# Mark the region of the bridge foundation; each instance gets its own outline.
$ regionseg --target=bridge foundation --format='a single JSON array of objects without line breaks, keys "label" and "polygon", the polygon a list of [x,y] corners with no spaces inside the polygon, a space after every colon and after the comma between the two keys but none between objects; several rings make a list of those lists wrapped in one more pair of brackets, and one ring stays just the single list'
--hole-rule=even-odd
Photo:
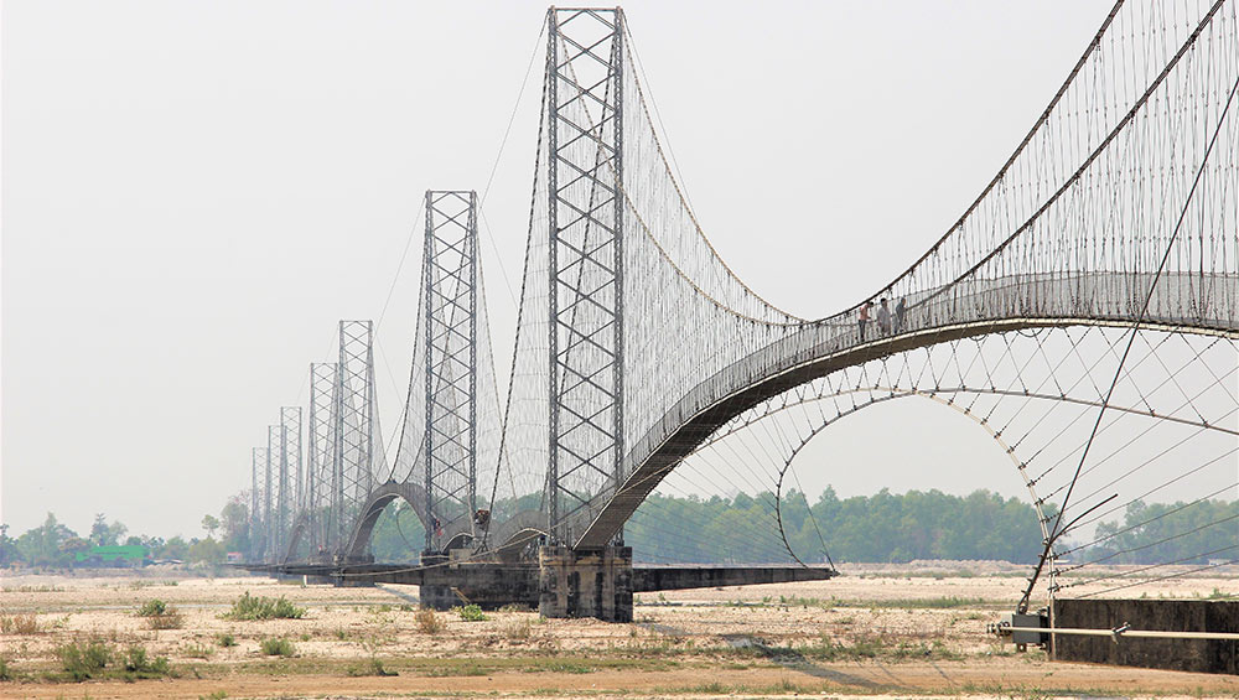
[{"label": "bridge foundation", "polygon": [[631,547],[608,546],[600,550],[576,550],[560,545],[542,546],[539,551],[540,575],[539,611],[544,617],[553,618],[593,617],[607,622],[631,622],[633,618],[633,572]]},{"label": "bridge foundation", "polygon": [[[451,586],[428,581],[419,586],[419,598],[421,606],[441,611],[448,610],[460,603]],[[428,551],[421,553],[420,566],[425,567],[442,567],[450,561],[448,556],[437,552]],[[434,580],[435,576],[428,576],[425,578]]]}]

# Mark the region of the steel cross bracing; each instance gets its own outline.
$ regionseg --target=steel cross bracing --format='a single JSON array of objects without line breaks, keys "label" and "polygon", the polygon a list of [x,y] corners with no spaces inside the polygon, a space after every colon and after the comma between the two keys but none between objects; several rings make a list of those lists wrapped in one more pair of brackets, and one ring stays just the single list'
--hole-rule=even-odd
[{"label": "steel cross bracing", "polygon": [[621,9],[551,9],[548,13],[547,95],[549,268],[550,443],[548,473],[548,528],[555,541],[572,540],[565,524],[601,490],[614,490],[622,482],[624,369],[623,354],[623,201],[620,194],[623,176],[623,14]]},{"label": "steel cross bracing", "polygon": [[287,553],[293,520],[303,506],[302,482],[303,478],[301,441],[302,413],[301,407],[281,407],[280,412],[281,437],[280,482],[277,519],[279,524],[280,534],[276,551],[280,557]]},{"label": "steel cross bracing", "polygon": [[373,322],[366,321],[340,321],[339,326],[339,356],[334,395],[335,443],[332,509],[336,526],[335,537],[337,549],[344,546],[347,530],[371,491],[373,483],[376,417],[375,412],[373,351]]},{"label": "steel cross bracing", "polygon": [[423,269],[424,296],[426,300],[425,349],[425,511],[433,520],[425,529],[426,550],[442,549],[439,539],[452,523],[466,522],[477,509],[476,479],[477,461],[477,391],[478,273],[476,235],[476,193],[472,191],[427,191]]},{"label": "steel cross bracing", "polygon": [[330,485],[334,466],[335,445],[334,414],[334,401],[337,367],[337,363],[310,363],[310,401],[309,405],[307,491],[304,509],[306,533],[309,537],[309,551],[313,553],[330,547],[334,549],[335,541],[329,536],[336,531],[331,526],[336,513],[331,507],[324,485]]},{"label": "steel cross bracing", "polygon": [[263,510],[264,514],[265,534],[264,559],[268,561],[274,561],[279,550],[281,532],[276,511],[278,495],[280,489],[279,474],[282,455],[282,427],[278,425],[269,425],[267,432],[267,447],[265,453],[265,481]]},{"label": "steel cross bracing", "polygon": [[260,477],[260,472],[265,466],[267,459],[265,448],[256,447],[252,448],[251,459],[252,466],[249,520],[249,543],[250,547],[249,558],[252,562],[262,560],[265,525],[261,509],[264,502],[263,487]]}]

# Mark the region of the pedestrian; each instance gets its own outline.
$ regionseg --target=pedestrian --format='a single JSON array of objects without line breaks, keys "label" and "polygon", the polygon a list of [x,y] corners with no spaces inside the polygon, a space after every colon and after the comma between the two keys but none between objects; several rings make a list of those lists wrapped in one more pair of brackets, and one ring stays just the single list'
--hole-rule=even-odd
[{"label": "pedestrian", "polygon": [[866,326],[870,319],[870,314],[871,302],[867,300],[861,304],[859,311],[858,321],[859,331],[859,338],[862,343],[865,339],[865,332]]},{"label": "pedestrian", "polygon": [[894,318],[896,332],[900,332],[904,330],[904,324],[906,312],[906,299],[902,296],[896,306]]},{"label": "pedestrian", "polygon": [[884,335],[891,333],[891,315],[886,298],[880,299],[880,306],[877,313],[878,326],[881,333]]}]

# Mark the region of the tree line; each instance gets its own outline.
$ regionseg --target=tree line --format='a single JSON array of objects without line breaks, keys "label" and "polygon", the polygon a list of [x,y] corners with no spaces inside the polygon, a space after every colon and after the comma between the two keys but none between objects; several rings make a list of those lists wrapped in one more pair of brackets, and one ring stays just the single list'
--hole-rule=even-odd
[{"label": "tree line", "polygon": [[[982,490],[961,497],[934,490],[895,494],[885,489],[873,495],[841,498],[829,487],[813,503],[797,490],[786,494],[777,508],[775,495],[769,492],[710,498],[651,495],[624,528],[625,543],[633,547],[636,561],[656,563],[763,563],[792,561],[791,553],[806,563],[845,562],[905,563],[916,559],[987,560],[1033,563],[1040,553],[1042,534],[1035,509],[1023,501]],[[1088,541],[1063,542],[1074,563],[1145,564],[1172,562],[1204,564],[1235,560],[1239,551],[1239,500],[1206,500],[1165,504],[1130,503],[1121,521],[1101,523]],[[220,564],[228,551],[249,551],[248,494],[240,494],[231,499],[218,516],[206,515],[202,522],[205,538],[131,536],[124,525],[98,514],[89,533],[80,536],[49,513],[44,523],[14,539],[0,525],[0,566],[64,567],[71,565],[75,554],[97,545],[142,545],[153,558]],[[412,509],[399,500],[385,511],[375,526],[370,548],[377,561],[414,562],[425,543],[425,529]],[[540,508],[539,494],[493,504],[497,521],[517,511]]]}]

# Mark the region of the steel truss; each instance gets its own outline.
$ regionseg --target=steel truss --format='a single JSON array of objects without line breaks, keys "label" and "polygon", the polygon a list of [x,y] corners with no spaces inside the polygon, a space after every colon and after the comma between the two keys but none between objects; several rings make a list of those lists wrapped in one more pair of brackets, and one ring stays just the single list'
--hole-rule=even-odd
[{"label": "steel truss", "polygon": [[423,269],[424,297],[426,301],[426,420],[424,440],[426,513],[436,521],[426,524],[426,550],[443,549],[438,537],[451,523],[470,518],[477,508],[476,494],[477,386],[478,277],[476,205],[475,191],[427,191]]},{"label": "steel truss", "polygon": [[339,356],[334,395],[335,443],[332,510],[336,527],[335,536],[337,553],[344,548],[348,534],[345,529],[353,521],[372,489],[376,423],[373,351],[373,321],[339,321]]},{"label": "steel truss", "polygon": [[554,541],[571,542],[570,521],[602,490],[618,489],[623,445],[623,169],[623,14],[621,9],[552,9],[548,11],[547,95],[549,264],[550,434],[548,477],[548,527]]},{"label": "steel truss", "polygon": [[302,441],[302,408],[298,407],[281,407],[280,412],[280,482],[277,505],[278,536],[276,552],[276,557],[284,557],[287,553],[293,517],[303,507]]},{"label": "steel truss", "polygon": [[283,430],[281,425],[269,425],[267,431],[267,447],[265,451],[265,482],[263,511],[265,527],[264,560],[274,562],[279,558],[280,528],[276,511],[280,488],[279,478],[280,464],[282,459]]},{"label": "steel truss", "polygon": [[336,545],[330,534],[336,532],[331,526],[335,511],[330,508],[331,504],[323,502],[328,495],[323,486],[330,484],[335,462],[334,398],[338,363],[310,363],[310,395],[307,450],[308,466],[306,472],[305,501],[301,511],[305,516],[305,534],[308,538],[309,551],[313,554]]},{"label": "steel truss", "polygon": [[252,451],[251,493],[249,517],[249,561],[260,561],[264,555],[265,537],[265,520],[261,509],[265,500],[263,483],[260,474],[267,461],[266,449],[261,447],[254,447]]}]

